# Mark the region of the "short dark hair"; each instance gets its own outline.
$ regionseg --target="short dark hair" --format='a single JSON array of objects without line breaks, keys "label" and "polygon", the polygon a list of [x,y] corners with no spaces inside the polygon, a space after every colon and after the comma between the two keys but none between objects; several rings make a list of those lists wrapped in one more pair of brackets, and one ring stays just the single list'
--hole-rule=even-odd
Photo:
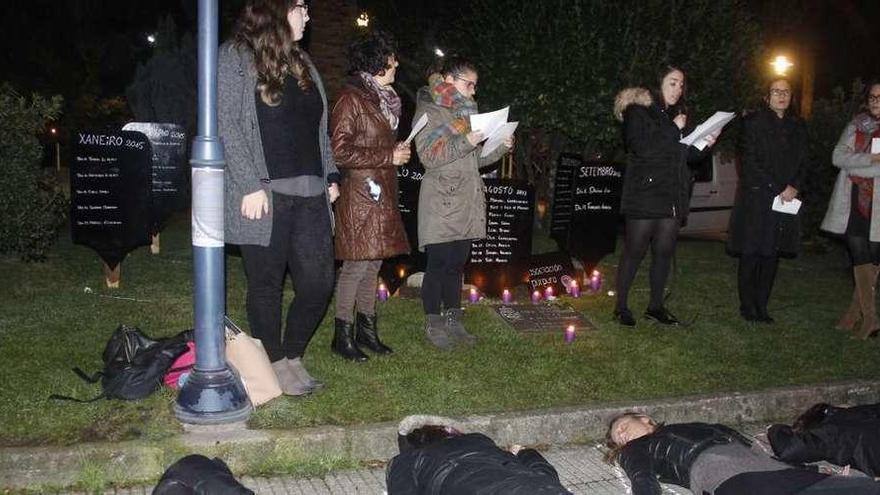
[{"label": "short dark hair", "polygon": [[348,56],[349,72],[353,74],[364,72],[376,76],[382,76],[389,65],[388,58],[397,55],[397,43],[391,34],[381,31],[373,31],[356,38],[349,46],[347,52]]},{"label": "short dark hair", "polygon": [[445,58],[440,66],[439,71],[442,76],[454,75],[460,75],[466,72],[471,72],[478,73],[476,66],[473,62],[462,56],[456,55],[452,55]]}]

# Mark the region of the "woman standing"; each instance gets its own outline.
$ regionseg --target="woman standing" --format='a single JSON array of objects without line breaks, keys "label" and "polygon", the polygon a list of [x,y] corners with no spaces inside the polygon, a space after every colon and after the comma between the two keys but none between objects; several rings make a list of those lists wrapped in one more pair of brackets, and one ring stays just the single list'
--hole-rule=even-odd
[{"label": "woman standing", "polygon": [[[331,203],[338,197],[338,176],[327,132],[328,113],[324,91],[318,74],[305,52],[298,45],[309,19],[307,5],[301,0],[250,0],[244,8],[234,38],[220,47],[218,88],[220,133],[224,142],[227,163],[225,229],[227,243],[240,245],[247,282],[247,313],[252,334],[263,342],[285,395],[305,395],[320,386],[303,367],[302,358],[308,344],[323,317],[333,292],[334,268]],[[281,333],[281,307],[285,273],[290,272],[296,294],[287,311],[285,332]]]},{"label": "woman standing", "polygon": [[419,249],[427,252],[427,264],[422,287],[422,300],[426,319],[425,330],[428,338],[437,348],[450,349],[457,343],[472,344],[477,340],[462,326],[460,302],[463,270],[469,256],[472,241],[486,237],[486,229],[484,185],[478,169],[498,160],[514,146],[512,136],[504,144],[484,158],[480,158],[484,136],[479,132],[471,130],[469,116],[478,112],[474,98],[478,81],[478,72],[471,62],[459,57],[449,57],[444,62],[439,74],[431,74],[428,86],[419,89],[415,116],[428,115],[428,124],[416,137],[416,150],[425,169],[420,191],[418,209],[418,233]]},{"label": "woman standing", "polygon": [[880,266],[880,218],[873,214],[880,200],[875,193],[876,177],[880,176],[880,154],[872,151],[872,141],[880,138],[880,81],[874,81],[866,86],[864,110],[854,117],[844,130],[834,150],[832,161],[840,170],[821,228],[832,233],[845,234],[852,261],[855,286],[850,306],[836,326],[843,330],[852,330],[861,319],[861,326],[855,335],[863,339],[876,334],[879,327],[876,313],[875,286]]},{"label": "woman standing", "polygon": [[766,106],[744,118],[741,146],[741,166],[737,197],[731,217],[728,253],[739,257],[738,286],[741,316],[748,321],[774,323],[768,312],[767,307],[776,274],[780,256],[794,257],[799,249],[800,227],[799,216],[772,210],[773,201],[778,195],[783,203],[792,201],[797,195],[808,167],[808,140],[805,123],[791,111],[792,89],[788,80],[780,78],[772,81],[765,98]]},{"label": "woman standing", "polygon": [[628,305],[628,294],[640,264],[650,245],[652,256],[650,272],[650,302],[644,316],[663,324],[674,325],[679,322],[664,306],[664,292],[680,227],[685,222],[689,209],[689,199],[692,176],[686,162],[699,160],[715,141],[717,134],[707,137],[707,145],[702,152],[694,147],[681,144],[680,139],[686,134],[687,118],[684,99],[685,73],[675,66],[664,66],[658,74],[658,89],[652,93],[643,88],[630,88],[619,92],[615,102],[615,116],[623,122],[624,137],[628,158],[621,200],[621,211],[626,220],[625,244],[618,268],[616,285],[617,298],[614,317],[622,325],[633,326],[637,323]]},{"label": "woman standing", "polygon": [[347,359],[361,361],[368,359],[359,346],[380,354],[392,353],[391,349],[379,340],[375,305],[378,273],[383,259],[410,252],[398,206],[397,167],[410,159],[409,143],[395,143],[402,102],[392,87],[398,65],[393,40],[382,34],[372,34],[353,43],[349,48],[349,64],[352,77],[340,93],[331,115],[332,142],[335,158],[344,175],[341,185],[341,195],[336,207],[337,218],[336,257],[344,261],[337,282],[335,333],[332,345],[333,352]]}]

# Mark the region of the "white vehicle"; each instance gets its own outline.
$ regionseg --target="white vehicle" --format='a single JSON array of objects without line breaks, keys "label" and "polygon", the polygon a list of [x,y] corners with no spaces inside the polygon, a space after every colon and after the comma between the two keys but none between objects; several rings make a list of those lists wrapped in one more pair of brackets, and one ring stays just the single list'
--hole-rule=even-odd
[{"label": "white vehicle", "polygon": [[738,181],[738,175],[735,154],[731,153],[714,152],[711,157],[696,170],[695,179],[690,202],[690,211],[688,218],[687,225],[681,229],[680,234],[685,235],[704,237],[720,237],[726,234],[732,209],[734,204]]}]

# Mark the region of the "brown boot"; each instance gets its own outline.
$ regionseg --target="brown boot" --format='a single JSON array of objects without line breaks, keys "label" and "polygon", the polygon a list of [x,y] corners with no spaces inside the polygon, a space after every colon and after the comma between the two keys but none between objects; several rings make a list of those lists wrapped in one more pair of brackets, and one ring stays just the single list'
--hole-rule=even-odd
[{"label": "brown boot", "polygon": [[862,317],[862,321],[860,326],[856,331],[856,337],[863,340],[871,336],[878,328],[878,320],[876,312],[876,295],[875,290],[878,268],[871,264],[858,265],[853,268],[854,272],[856,285]]},{"label": "brown boot", "polygon": [[854,288],[850,305],[846,311],[835,326],[836,329],[843,331],[852,331],[861,317],[861,315],[858,295],[858,291]]}]

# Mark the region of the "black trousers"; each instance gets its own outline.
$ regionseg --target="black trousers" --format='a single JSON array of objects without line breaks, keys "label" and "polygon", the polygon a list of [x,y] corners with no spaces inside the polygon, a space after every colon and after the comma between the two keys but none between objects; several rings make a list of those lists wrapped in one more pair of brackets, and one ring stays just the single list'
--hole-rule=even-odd
[{"label": "black trousers", "polygon": [[[333,292],[335,275],[334,252],[329,214],[324,196],[310,197],[297,197],[273,193],[273,219],[271,239],[268,247],[253,245],[242,245],[241,250],[247,281],[247,316],[253,336],[261,340],[271,361],[301,357],[324,316]],[[283,339],[281,332],[281,312],[284,283],[287,272],[291,275],[295,295],[288,308]]]},{"label": "black trousers", "polygon": [[425,314],[440,314],[441,309],[451,309],[460,307],[462,280],[464,267],[469,257],[472,241],[468,240],[460,240],[443,243],[430,244],[425,247],[427,258],[427,265],[423,280],[421,294]]},{"label": "black trousers", "polygon": [[664,306],[664,292],[674,254],[680,223],[678,218],[641,219],[627,218],[623,252],[619,263],[616,284],[617,298],[616,306],[619,311],[628,308],[628,294],[641,262],[650,246],[652,255],[649,279],[651,293],[649,307],[655,310]]},{"label": "black trousers", "polygon": [[743,254],[740,258],[738,268],[738,290],[740,302],[740,313],[746,317],[767,317],[767,307],[775,280],[779,260],[778,256],[763,256],[755,254]]}]

